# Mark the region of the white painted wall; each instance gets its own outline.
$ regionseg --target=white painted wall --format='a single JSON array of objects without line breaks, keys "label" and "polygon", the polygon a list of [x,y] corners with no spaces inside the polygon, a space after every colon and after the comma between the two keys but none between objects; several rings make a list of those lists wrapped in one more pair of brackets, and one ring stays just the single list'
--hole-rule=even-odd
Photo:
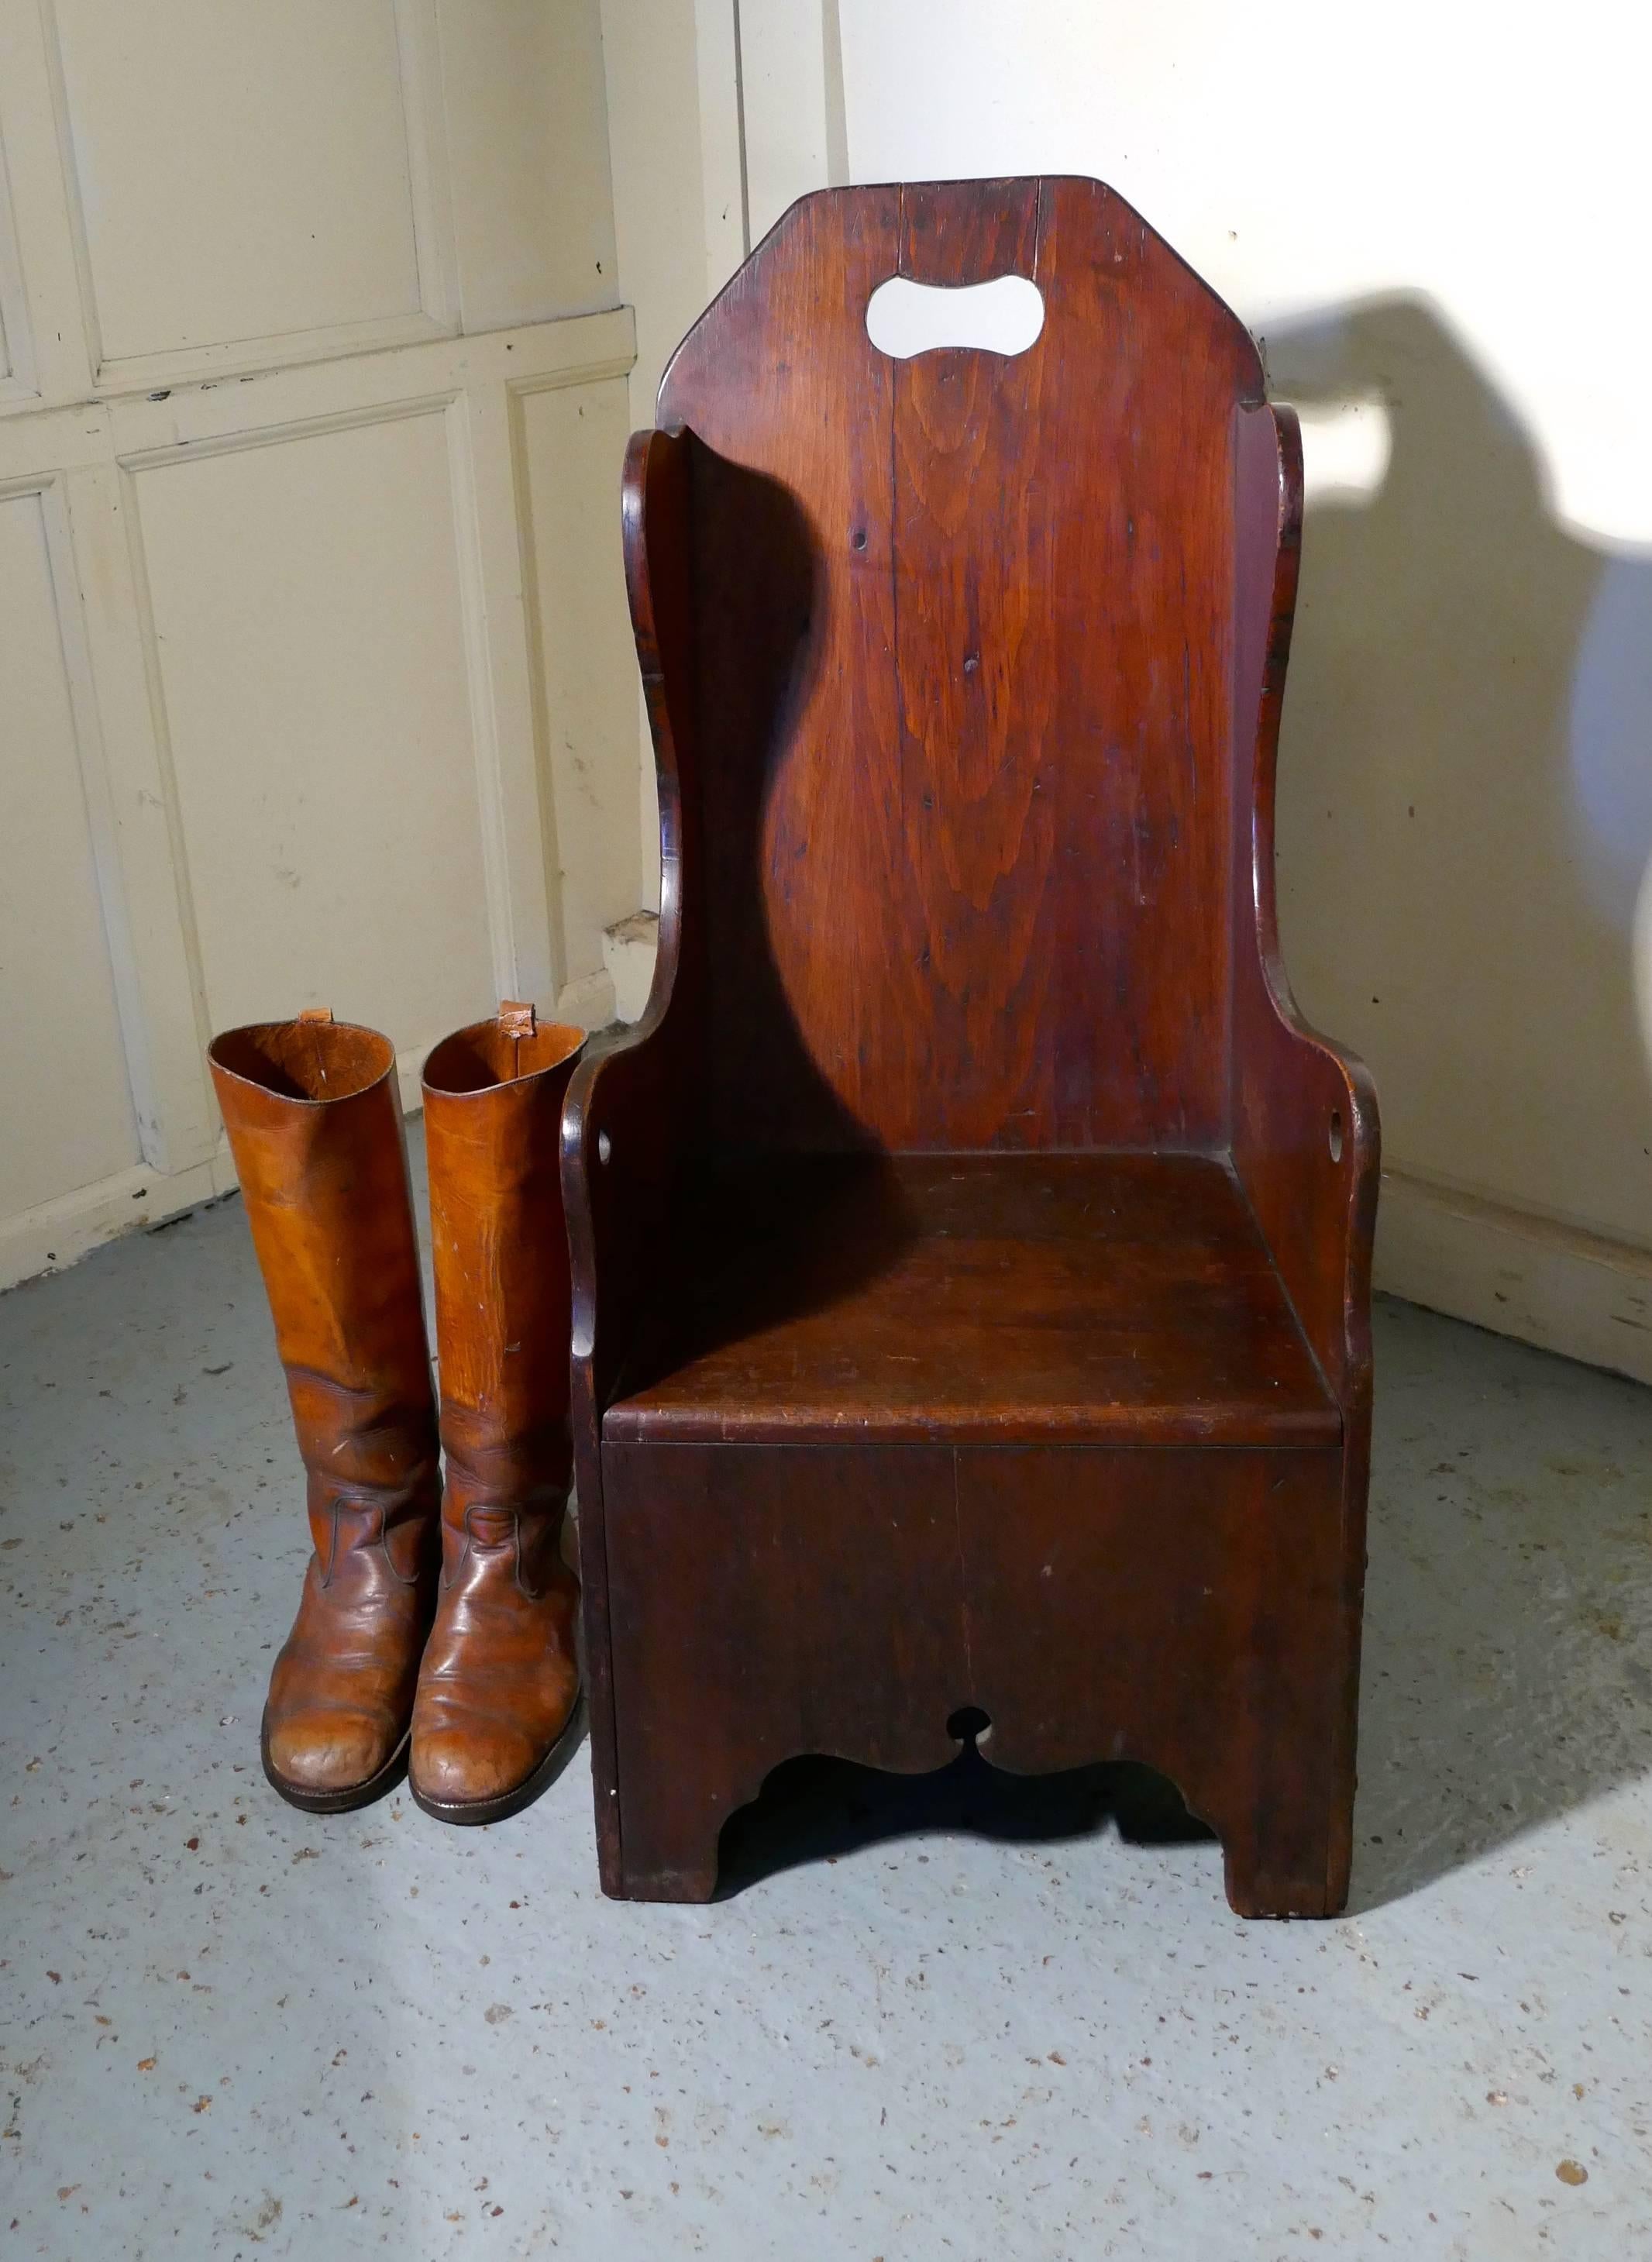
[{"label": "white painted wall", "polygon": [[392,1034],[409,1099],[429,1043],[509,994],[596,1024],[614,1011],[602,936],[638,904],[634,666],[625,619],[616,501],[634,333],[617,284],[598,0],[0,0],[0,1017],[8,1052],[0,1108],[0,1286],[233,1182],[201,1055],[213,1029],[322,1002]]},{"label": "white painted wall", "polygon": [[[1310,506],[1280,772],[1280,910],[1289,966],[1305,1010],[1369,1059],[1383,1102],[1387,1174],[1378,1270],[1400,1293],[1652,1379],[1652,436],[1642,396],[1652,339],[1645,255],[1644,90],[1652,74],[1652,18],[1609,0],[1580,0],[1565,13],[1400,0],[1377,16],[1286,0],[1258,17],[1216,0],[739,0],[736,122],[705,104],[681,133],[700,181],[742,164],[750,242],[802,191],[833,182],[1077,170],[1108,179],[1219,289],[1263,340],[1273,391],[1303,411]],[[622,281],[639,307],[638,414],[701,277],[719,282],[735,262],[672,185],[679,159],[654,130],[666,89],[615,80],[610,36],[610,117],[620,188]],[[734,64],[729,0],[649,0],[647,13],[696,60],[667,72],[671,89]],[[668,205],[689,249],[667,245],[658,217]]]}]

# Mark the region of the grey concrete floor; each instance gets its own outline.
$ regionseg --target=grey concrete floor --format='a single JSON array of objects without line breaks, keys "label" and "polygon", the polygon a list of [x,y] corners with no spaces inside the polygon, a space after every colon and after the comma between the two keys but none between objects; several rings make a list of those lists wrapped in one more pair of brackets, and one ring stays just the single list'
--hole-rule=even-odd
[{"label": "grey concrete floor", "polygon": [[231,1201],[0,1300],[0,1742],[5,1754],[0,1850],[0,2253],[53,2257],[461,2257],[980,2258],[1519,2258],[1652,2256],[1652,1393],[1400,1306],[1383,1307],[1355,1886],[1350,1915],[1329,1925],[1244,1925],[1225,1909],[1217,1848],[1167,1832],[1136,1784],[1085,1776],[1029,1790],[966,1760],[949,1776],[905,1786],[822,1765],[791,1770],[735,1828],[735,1890],[709,1909],[613,1905],[597,1891],[584,1755],[534,1811],[486,1833],[444,1831],[400,1796],[354,1818],[306,1819],[265,1789],[255,1745],[264,1676],[291,1612],[307,1545],[284,1399],[242,1214]]}]

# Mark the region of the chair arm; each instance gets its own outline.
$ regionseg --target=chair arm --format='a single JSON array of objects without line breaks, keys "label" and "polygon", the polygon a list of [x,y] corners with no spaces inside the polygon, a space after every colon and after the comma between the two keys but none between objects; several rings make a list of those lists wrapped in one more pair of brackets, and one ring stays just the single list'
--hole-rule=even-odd
[{"label": "chair arm", "polygon": [[678,1157],[673,1057],[675,1048],[662,1017],[596,1050],[575,1070],[563,1110],[561,1167],[570,1254],[574,1378],[576,1408],[597,1425],[635,1338],[650,1273],[649,1250],[657,1259]]},{"label": "chair arm", "polygon": [[1254,983],[1236,1010],[1232,1148],[1235,1168],[1309,1342],[1346,1416],[1364,1410],[1370,1389],[1369,1311],[1371,1263],[1380,1164],[1380,1128],[1374,1087],[1363,1063],[1309,1028],[1296,1012],[1275,954],[1258,954]]}]

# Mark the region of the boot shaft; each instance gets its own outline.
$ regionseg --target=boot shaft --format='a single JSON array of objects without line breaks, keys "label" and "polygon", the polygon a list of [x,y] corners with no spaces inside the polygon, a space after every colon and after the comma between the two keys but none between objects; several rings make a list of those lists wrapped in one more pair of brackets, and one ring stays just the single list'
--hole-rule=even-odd
[{"label": "boot shaft", "polygon": [[506,1007],[498,1018],[460,1030],[434,1048],[424,1070],[426,1147],[430,1186],[437,1345],[450,1522],[462,1523],[471,1509],[538,1509],[559,1502],[568,1482],[569,1272],[559,1172],[560,1113],[564,1094],[585,1039],[578,1028],[536,1024],[531,1007]]},{"label": "boot shaft", "polygon": [[388,1524],[426,1508],[436,1461],[435,1421],[417,1253],[392,1046],[379,1033],[318,1015],[233,1029],[214,1039],[207,1055],[276,1329],[299,1446],[309,1473],[312,1523],[330,1524],[334,1502],[379,1510]]}]

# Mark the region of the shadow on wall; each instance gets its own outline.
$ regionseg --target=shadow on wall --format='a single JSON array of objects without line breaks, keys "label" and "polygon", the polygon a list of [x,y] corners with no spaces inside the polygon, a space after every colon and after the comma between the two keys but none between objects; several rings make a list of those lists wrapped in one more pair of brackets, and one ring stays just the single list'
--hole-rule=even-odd
[{"label": "shadow on wall", "polygon": [[[1634,1242],[1652,1244],[1652,556],[1610,554],[1555,522],[1533,441],[1434,310],[1418,298],[1360,304],[1268,332],[1264,343],[1271,396],[1296,405],[1309,430],[1310,484],[1300,598],[1280,760],[1279,857],[1281,933],[1294,984],[1309,1018],[1353,1045],[1373,1067],[1384,1110],[1385,1158],[1395,1167]],[[1392,452],[1373,493],[1314,492],[1313,422],[1338,408],[1388,422]]]}]

